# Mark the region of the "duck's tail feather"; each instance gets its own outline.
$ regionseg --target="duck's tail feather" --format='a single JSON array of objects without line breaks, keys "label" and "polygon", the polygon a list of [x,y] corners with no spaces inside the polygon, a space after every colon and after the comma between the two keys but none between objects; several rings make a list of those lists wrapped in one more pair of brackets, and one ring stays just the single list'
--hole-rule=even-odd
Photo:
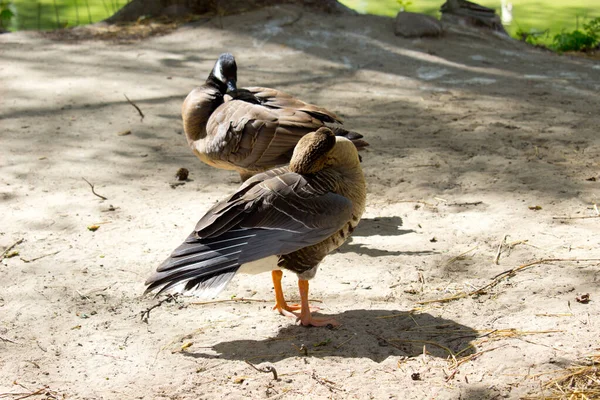
[{"label": "duck's tail feather", "polygon": [[163,293],[175,293],[190,292],[199,297],[208,298],[216,296],[229,283],[240,267],[238,260],[241,247],[247,243],[247,239],[243,237],[221,237],[213,239],[204,240],[196,238],[193,232],[182,245],[181,245],[157,268],[157,272],[146,281],[147,288],[144,294],[157,290],[156,295]]},{"label": "duck's tail feather", "polygon": [[353,143],[359,151],[370,145],[369,143],[362,139],[363,135],[359,133],[354,131],[350,131],[338,126],[330,126],[326,126],[331,129],[336,136],[341,136],[346,138],[353,142]]}]

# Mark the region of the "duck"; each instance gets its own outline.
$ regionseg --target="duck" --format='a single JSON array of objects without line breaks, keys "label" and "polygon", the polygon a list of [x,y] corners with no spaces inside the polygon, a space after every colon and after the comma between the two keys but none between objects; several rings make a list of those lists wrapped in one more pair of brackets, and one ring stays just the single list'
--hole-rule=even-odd
[{"label": "duck", "polygon": [[[356,147],[348,138],[336,135],[328,127],[321,127],[316,131],[306,134],[297,143],[288,166],[275,168],[255,175],[247,180],[231,195],[216,204],[199,220],[191,234],[172,253],[147,280],[145,293],[190,293],[202,297],[215,297],[238,274],[254,274],[271,272],[275,295],[275,309],[282,315],[295,318],[302,326],[339,326],[334,318],[313,316],[308,298],[309,282],[316,274],[319,265],[326,256],[344,243],[357,226],[364,211],[366,199],[366,185]],[[283,270],[297,274],[300,297],[300,305],[287,303],[281,285]]]},{"label": "duck", "polygon": [[222,169],[238,171],[242,182],[255,174],[289,163],[295,146],[301,137],[329,123],[334,135],[348,137],[360,151],[368,145],[361,134],[340,127],[342,120],[334,113],[322,107],[307,103],[281,91],[269,88],[259,87],[237,88],[237,64],[234,56],[229,53],[222,53],[219,57],[204,84],[193,89],[182,103],[182,121],[188,144],[199,159],[210,166]]}]

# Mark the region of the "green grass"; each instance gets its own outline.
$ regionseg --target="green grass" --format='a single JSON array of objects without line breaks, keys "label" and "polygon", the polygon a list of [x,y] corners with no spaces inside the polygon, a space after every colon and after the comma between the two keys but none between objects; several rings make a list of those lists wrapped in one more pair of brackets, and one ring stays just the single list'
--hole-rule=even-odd
[{"label": "green grass", "polygon": [[[68,27],[100,21],[110,16],[130,0],[11,0],[14,15],[9,26],[10,30],[36,29],[47,30],[59,27]],[[518,31],[531,32],[549,30],[549,34],[540,38],[540,43],[551,44],[553,36],[564,31],[570,32],[580,27],[594,17],[600,17],[600,0],[512,0],[513,8],[513,22],[505,28],[511,35],[516,37]],[[397,0],[341,0],[342,3],[361,12],[394,17],[401,7]],[[444,0],[404,0],[405,3],[412,2],[407,7],[407,11],[419,12],[439,17],[439,8]],[[481,4],[500,11],[500,0],[475,0]],[[592,3],[597,3],[597,7],[592,7]]]},{"label": "green grass", "polygon": [[[518,31],[527,32],[540,32],[548,30],[550,35],[540,37],[540,43],[550,44],[554,36],[564,31],[570,32],[578,28],[581,29],[583,23],[600,16],[600,2],[595,0],[508,0],[513,5],[512,12],[513,19],[511,24],[504,28],[515,38]],[[397,0],[341,0],[340,2],[362,13],[369,13],[378,15],[395,16],[401,8]],[[444,0],[411,0],[412,4],[407,6],[406,11],[423,13],[439,17],[439,9]],[[495,9],[500,15],[500,0],[473,0],[479,4]]]},{"label": "green grass", "polygon": [[50,30],[59,27],[69,27],[91,23],[100,21],[110,16],[115,12],[126,4],[129,0],[11,0],[12,5],[12,9],[15,14],[9,26],[9,30],[13,31],[18,30]]}]

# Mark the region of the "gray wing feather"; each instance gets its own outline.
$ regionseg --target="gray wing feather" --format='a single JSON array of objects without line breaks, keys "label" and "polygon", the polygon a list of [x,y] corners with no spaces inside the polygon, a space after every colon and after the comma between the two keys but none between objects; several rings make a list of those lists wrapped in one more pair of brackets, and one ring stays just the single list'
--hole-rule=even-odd
[{"label": "gray wing feather", "polygon": [[255,175],[242,185],[233,195],[212,207],[198,223],[195,231],[158,267],[157,272],[147,280],[147,292],[159,288],[159,292],[175,289],[204,291],[222,289],[242,264],[258,260],[275,255],[284,255],[321,242],[342,228],[352,216],[352,203],[348,198],[331,192],[326,184],[313,185],[301,175],[290,172],[286,167]]}]

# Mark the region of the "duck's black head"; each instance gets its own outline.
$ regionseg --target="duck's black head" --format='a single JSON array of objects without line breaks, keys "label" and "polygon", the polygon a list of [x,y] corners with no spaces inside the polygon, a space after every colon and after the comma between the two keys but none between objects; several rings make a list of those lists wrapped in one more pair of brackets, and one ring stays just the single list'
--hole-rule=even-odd
[{"label": "duck's black head", "polygon": [[207,81],[217,85],[222,93],[236,90],[237,72],[237,67],[235,59],[233,55],[229,53],[222,53],[219,57],[215,64],[215,65],[208,78]]}]

